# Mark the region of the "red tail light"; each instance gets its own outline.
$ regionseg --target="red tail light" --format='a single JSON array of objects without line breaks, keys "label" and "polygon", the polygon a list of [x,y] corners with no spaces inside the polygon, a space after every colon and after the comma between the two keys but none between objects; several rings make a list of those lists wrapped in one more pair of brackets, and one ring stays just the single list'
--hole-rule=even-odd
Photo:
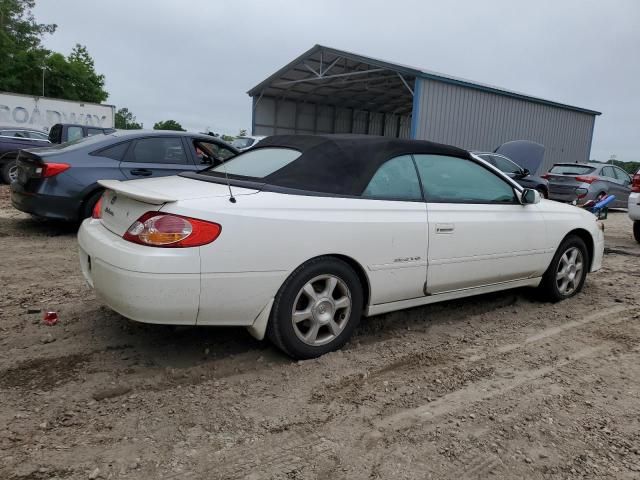
[{"label": "red tail light", "polygon": [[42,168],[41,177],[52,177],[61,173],[72,167],[68,164],[64,163],[45,163]]},{"label": "red tail light", "polygon": [[102,195],[98,200],[94,206],[92,213],[92,218],[96,219],[100,219],[101,217],[101,208],[103,197]]},{"label": "red tail light", "polygon": [[581,182],[590,184],[598,180],[598,178],[594,176],[584,175],[586,176],[576,176],[575,179],[576,180]]},{"label": "red tail light", "polygon": [[129,228],[122,238],[128,241],[148,246],[174,248],[193,247],[209,244],[217,239],[221,232],[221,226],[215,223],[177,215],[163,213],[155,211],[145,213],[135,222]]},{"label": "red tail light", "polygon": [[546,173],[542,175],[541,174],[541,178],[548,180],[551,176],[549,173]]},{"label": "red tail light", "polygon": [[637,172],[632,178],[631,192],[640,193],[640,172]]}]

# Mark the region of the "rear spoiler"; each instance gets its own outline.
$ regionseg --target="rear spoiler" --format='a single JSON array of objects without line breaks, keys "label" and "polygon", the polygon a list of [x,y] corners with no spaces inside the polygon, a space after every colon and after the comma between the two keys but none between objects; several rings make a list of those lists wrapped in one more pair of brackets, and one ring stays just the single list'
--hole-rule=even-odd
[{"label": "rear spoiler", "polygon": [[99,180],[98,183],[99,184],[107,189],[112,190],[133,199],[147,203],[157,205],[167,203],[176,202],[177,199],[153,190],[148,190],[138,185],[131,185],[126,182],[122,182],[117,180]]}]

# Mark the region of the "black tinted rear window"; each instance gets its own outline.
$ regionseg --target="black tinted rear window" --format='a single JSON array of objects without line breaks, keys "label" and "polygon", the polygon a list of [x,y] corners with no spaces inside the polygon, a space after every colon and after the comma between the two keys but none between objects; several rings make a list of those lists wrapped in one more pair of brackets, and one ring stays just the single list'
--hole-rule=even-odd
[{"label": "black tinted rear window", "polygon": [[126,152],[130,142],[123,142],[114,146],[91,153],[91,155],[111,158],[115,160],[121,160]]},{"label": "black tinted rear window", "polygon": [[549,172],[553,174],[574,175],[584,175],[593,172],[595,168],[587,166],[581,165],[563,164],[558,165],[554,165]]}]

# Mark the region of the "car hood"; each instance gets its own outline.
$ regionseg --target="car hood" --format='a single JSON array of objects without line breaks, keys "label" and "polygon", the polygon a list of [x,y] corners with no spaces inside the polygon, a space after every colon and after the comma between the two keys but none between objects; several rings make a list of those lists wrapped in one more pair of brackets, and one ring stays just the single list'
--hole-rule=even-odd
[{"label": "car hood", "polygon": [[504,155],[523,168],[528,170],[532,176],[537,174],[543,162],[545,149],[544,145],[534,142],[526,140],[517,140],[504,143],[497,148],[494,152]]}]

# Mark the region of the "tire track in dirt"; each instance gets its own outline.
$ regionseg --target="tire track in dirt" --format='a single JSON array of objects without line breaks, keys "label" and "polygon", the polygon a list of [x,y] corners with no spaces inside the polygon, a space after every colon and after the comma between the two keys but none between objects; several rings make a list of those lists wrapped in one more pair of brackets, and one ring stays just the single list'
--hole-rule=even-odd
[{"label": "tire track in dirt", "polygon": [[[269,435],[249,448],[242,447],[220,452],[210,461],[228,466],[219,472],[217,478],[265,478],[259,472],[291,472],[317,461],[318,456],[335,457],[338,464],[345,455],[334,436],[337,431],[345,434],[338,442],[351,445],[347,457],[359,458],[363,461],[372,444],[378,443],[385,437],[389,437],[405,429],[420,429],[422,434],[436,427],[439,420],[454,412],[465,411],[475,404],[484,403],[533,383],[563,368],[614,350],[617,346],[615,338],[611,337],[608,343],[584,347],[572,352],[567,351],[563,359],[553,360],[547,365],[530,369],[522,368],[507,372],[497,371],[498,378],[478,379],[469,385],[458,388],[436,400],[412,409],[405,409],[368,423],[366,429],[371,433],[363,437],[354,433],[362,430],[362,420],[359,416],[330,418],[309,430],[310,425],[293,426],[289,431]],[[563,334],[570,330],[594,324],[601,326],[616,325],[632,318],[639,309],[617,306],[590,315],[582,319],[546,329],[528,337],[518,343],[504,345],[468,359],[471,364],[492,357],[500,357],[532,344]],[[459,473],[462,478],[478,478],[502,466],[502,462],[497,456],[480,452],[471,452],[462,461],[463,466]],[[417,364],[407,359],[402,359],[390,365],[380,368],[364,378],[358,377],[357,388],[363,388],[367,378],[380,378],[386,375],[398,375],[392,367],[413,371]],[[367,459],[374,471],[376,462],[381,461],[379,456]],[[352,388],[338,383],[333,386],[337,391]],[[253,471],[257,476],[246,476]],[[432,357],[427,356],[428,361],[433,361]]]}]

